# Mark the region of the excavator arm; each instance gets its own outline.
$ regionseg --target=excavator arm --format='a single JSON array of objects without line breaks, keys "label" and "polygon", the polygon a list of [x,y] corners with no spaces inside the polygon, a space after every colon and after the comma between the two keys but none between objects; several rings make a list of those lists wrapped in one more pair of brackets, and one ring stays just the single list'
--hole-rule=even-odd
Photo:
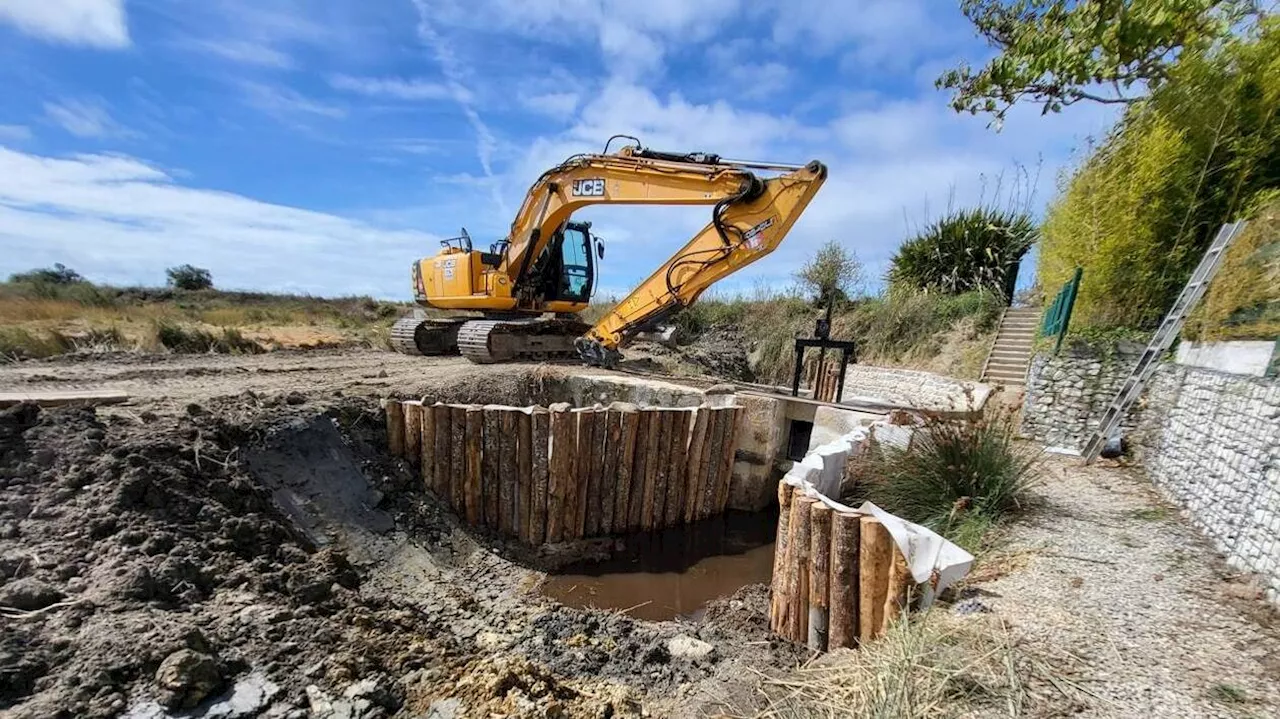
[{"label": "excavator arm", "polygon": [[[714,283],[769,254],[779,245],[826,179],[827,169],[821,162],[814,162],[760,182],[758,187],[717,202],[712,220],[679,251],[620,302],[575,344],[580,354],[588,363],[611,367],[622,357],[618,349],[637,332],[654,326],[681,308],[691,304]],[[778,170],[783,166],[761,166]]]}]

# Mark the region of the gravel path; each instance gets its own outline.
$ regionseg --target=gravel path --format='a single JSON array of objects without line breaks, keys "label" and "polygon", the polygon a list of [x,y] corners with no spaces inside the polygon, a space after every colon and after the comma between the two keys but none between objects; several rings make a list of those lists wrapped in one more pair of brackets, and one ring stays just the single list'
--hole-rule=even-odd
[{"label": "gravel path", "polygon": [[1008,542],[985,572],[1004,563],[1009,571],[996,579],[975,581],[978,600],[1006,622],[1023,658],[1031,715],[1101,717],[1280,717],[1280,633],[1276,628],[1275,613],[1257,598],[1257,586],[1236,575],[1174,509],[1163,502],[1139,471],[1112,467],[1081,467],[1078,460],[1046,455],[1046,482],[1036,490],[1037,506],[1010,528]]}]

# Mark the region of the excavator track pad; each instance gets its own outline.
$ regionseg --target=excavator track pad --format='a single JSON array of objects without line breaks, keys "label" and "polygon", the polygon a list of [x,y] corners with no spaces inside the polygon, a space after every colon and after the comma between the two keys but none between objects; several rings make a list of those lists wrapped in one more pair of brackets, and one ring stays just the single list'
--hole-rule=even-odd
[{"label": "excavator track pad", "polygon": [[591,327],[578,320],[560,319],[515,319],[510,320],[477,320],[465,322],[458,331],[457,342],[460,353],[472,362],[483,364],[513,361],[542,361],[560,359],[575,359],[579,356],[573,342]]},{"label": "excavator track pad", "polygon": [[403,354],[428,356],[457,354],[459,328],[466,322],[466,318],[426,318],[409,316],[400,319],[390,328],[390,344],[395,351]]}]

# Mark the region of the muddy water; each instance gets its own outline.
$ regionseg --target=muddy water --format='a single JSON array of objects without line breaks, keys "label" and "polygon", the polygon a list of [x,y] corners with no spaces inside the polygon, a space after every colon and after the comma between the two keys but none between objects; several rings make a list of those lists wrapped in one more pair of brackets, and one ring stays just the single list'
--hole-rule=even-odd
[{"label": "muddy water", "polygon": [[546,580],[541,589],[544,594],[569,606],[624,610],[628,615],[641,619],[659,621],[682,617],[698,617],[710,601],[728,595],[749,584],[769,582],[771,577],[776,511],[771,513],[729,513],[723,517],[676,529],[630,536],[621,540],[622,549],[607,561],[569,565]]}]

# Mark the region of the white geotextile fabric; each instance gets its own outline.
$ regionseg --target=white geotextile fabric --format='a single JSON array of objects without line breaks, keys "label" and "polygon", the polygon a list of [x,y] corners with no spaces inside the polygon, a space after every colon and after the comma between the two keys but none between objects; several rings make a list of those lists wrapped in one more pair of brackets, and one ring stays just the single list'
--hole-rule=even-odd
[{"label": "white geotextile fabric", "polygon": [[967,574],[975,560],[971,554],[929,529],[902,519],[867,501],[855,509],[831,499],[830,495],[838,495],[849,454],[862,450],[873,431],[877,441],[906,447],[912,432],[911,428],[877,423],[868,428],[860,428],[834,441],[813,449],[784,476],[783,481],[792,486],[800,487],[806,495],[824,503],[835,510],[875,516],[887,528],[906,559],[915,581],[931,587],[923,599],[926,605],[931,602],[934,595]]}]

